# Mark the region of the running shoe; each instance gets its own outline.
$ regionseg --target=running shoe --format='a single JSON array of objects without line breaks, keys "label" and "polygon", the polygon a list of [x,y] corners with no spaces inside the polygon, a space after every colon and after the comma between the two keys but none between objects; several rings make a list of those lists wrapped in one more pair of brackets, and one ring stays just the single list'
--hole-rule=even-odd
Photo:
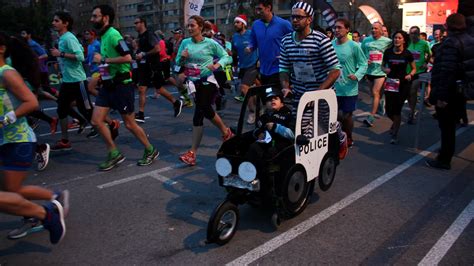
[{"label": "running shoe", "polygon": [[7,237],[10,239],[17,239],[22,238],[32,233],[39,232],[44,230],[44,228],[42,224],[38,219],[34,218],[23,218],[23,225],[19,228],[13,230],[8,233]]},{"label": "running shoe", "polygon": [[365,125],[366,124],[369,127],[373,127],[374,125],[374,121],[375,119],[373,115],[368,115],[366,119],[363,121]]},{"label": "running shoe", "polygon": [[390,141],[390,145],[391,144],[395,145],[398,144],[398,137],[394,135],[392,135],[392,137]]},{"label": "running shoe", "polygon": [[73,122],[68,123],[68,129],[72,129],[79,128],[80,124],[76,122],[73,121]]},{"label": "running shoe", "polygon": [[99,133],[95,127],[92,127],[89,133],[88,133],[86,137],[89,139],[91,139],[96,137],[100,134]]},{"label": "running shoe", "polygon": [[181,100],[176,100],[173,105],[174,109],[174,117],[178,117],[181,113],[183,105],[183,101]]},{"label": "running shoe", "polygon": [[79,124],[79,128],[78,129],[77,134],[82,134],[85,129],[87,125],[87,122],[83,121],[85,122]]},{"label": "running shoe", "polygon": [[232,132],[230,128],[227,128],[226,133],[226,135],[222,136],[224,142],[235,136],[233,132]]},{"label": "running shoe", "polygon": [[56,133],[58,121],[58,118],[54,117],[53,117],[51,122],[50,125],[50,131],[51,135],[54,135]]},{"label": "running shoe", "polygon": [[344,141],[340,142],[339,153],[339,159],[342,160],[347,156],[348,152],[348,140],[347,136],[345,132],[342,132],[343,136],[344,134],[343,140]]},{"label": "running shoe", "polygon": [[64,217],[67,217],[68,215],[70,206],[69,201],[70,194],[68,190],[64,190],[62,191],[58,191],[54,193],[53,200],[57,200],[63,207],[64,213]]},{"label": "running shoe", "polygon": [[59,140],[52,148],[51,146],[51,151],[64,151],[71,150],[72,148],[71,142],[68,140]]},{"label": "running shoe", "polygon": [[154,146],[152,151],[150,151],[150,152],[145,149],[143,157],[137,163],[138,166],[146,166],[151,164],[159,155],[159,153],[158,151]]},{"label": "running shoe", "polygon": [[191,108],[189,107],[193,107],[193,103],[192,100],[188,99],[187,101],[186,99],[183,103],[183,106],[186,107]]},{"label": "running shoe", "polygon": [[195,166],[196,164],[196,154],[192,151],[190,150],[184,154],[182,154],[179,158],[180,160],[186,164],[191,166]]},{"label": "running shoe", "polygon": [[37,151],[37,170],[39,171],[43,171],[47,166],[49,162],[50,146],[50,145],[46,143],[44,144],[39,145],[39,149]]},{"label": "running shoe", "polygon": [[109,128],[111,132],[111,136],[114,141],[118,136],[119,135],[120,121],[118,120],[112,120],[112,122],[109,126]]},{"label": "running shoe", "polygon": [[428,167],[436,169],[445,170],[450,170],[451,168],[450,164],[443,163],[437,160],[426,160],[425,162]]},{"label": "running shoe", "polygon": [[46,215],[44,220],[42,221],[44,228],[50,232],[50,241],[52,244],[56,244],[60,242],[64,237],[66,233],[66,229],[64,217],[64,212],[63,208],[60,203],[56,200],[52,200],[51,202],[47,203],[44,207],[46,211]]},{"label": "running shoe", "polygon": [[407,123],[411,125],[417,124],[416,123],[416,113],[411,112],[408,119]]},{"label": "running shoe", "polygon": [[107,158],[108,159],[104,162],[99,164],[99,170],[103,171],[107,171],[110,170],[121,163],[125,160],[125,157],[119,152],[114,156],[110,151]]},{"label": "running shoe", "polygon": [[385,109],[386,103],[384,95],[380,100],[379,104],[378,113],[379,115],[384,116],[385,114]]},{"label": "running shoe", "polygon": [[139,123],[145,123],[145,118],[143,113],[136,113],[135,116],[135,121]]},{"label": "running shoe", "polygon": [[240,102],[243,102],[244,100],[244,96],[235,96],[234,99]]}]

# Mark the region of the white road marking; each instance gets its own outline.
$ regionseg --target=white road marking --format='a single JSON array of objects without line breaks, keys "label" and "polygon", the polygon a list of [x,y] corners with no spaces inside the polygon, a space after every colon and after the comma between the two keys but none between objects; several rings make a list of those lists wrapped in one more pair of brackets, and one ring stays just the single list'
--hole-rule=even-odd
[{"label": "white road marking", "polygon": [[[343,209],[382,185],[410,167],[440,147],[440,142],[438,142],[429,147],[426,151],[422,151],[387,173],[379,177],[370,183],[344,198],[338,202],[319,213],[313,216],[301,223],[261,245],[243,255],[228,263],[225,265],[247,265],[261,258],[294,239],[320,223],[326,220]],[[457,129],[456,135],[460,135],[466,131],[468,127]],[[469,124],[474,124],[474,121]]]},{"label": "white road marking", "polygon": [[[171,179],[159,174],[169,171],[185,167],[189,167],[182,163],[178,163],[173,165],[161,168],[151,171],[136,175],[121,179],[117,180],[97,186],[98,189],[103,189],[112,187],[118,185],[141,179],[147,177],[151,177],[164,183],[169,185],[173,185],[177,183],[177,182]],[[194,167],[195,170],[200,169],[202,169],[198,167]]]},{"label": "white road marking", "polygon": [[453,223],[422,260],[418,265],[421,266],[438,265],[439,263],[445,255],[469,224],[474,218],[474,200],[470,202],[470,203],[457,218]]}]

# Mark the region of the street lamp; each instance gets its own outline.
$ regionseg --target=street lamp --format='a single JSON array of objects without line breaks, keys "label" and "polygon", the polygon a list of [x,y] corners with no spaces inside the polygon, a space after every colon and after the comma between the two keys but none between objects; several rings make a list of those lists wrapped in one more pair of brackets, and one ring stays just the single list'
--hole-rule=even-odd
[{"label": "street lamp", "polygon": [[350,7],[350,13],[352,17],[352,27],[351,31],[353,32],[355,29],[356,14],[357,10],[356,11],[357,7],[355,5],[355,0],[350,0],[348,3]]}]

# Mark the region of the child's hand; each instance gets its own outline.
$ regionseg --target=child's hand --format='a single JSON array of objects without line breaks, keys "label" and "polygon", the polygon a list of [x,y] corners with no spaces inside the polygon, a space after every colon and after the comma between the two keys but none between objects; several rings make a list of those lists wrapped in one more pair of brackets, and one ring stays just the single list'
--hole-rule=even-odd
[{"label": "child's hand", "polygon": [[266,127],[268,131],[271,131],[274,125],[274,123],[272,122],[270,122],[266,124]]}]

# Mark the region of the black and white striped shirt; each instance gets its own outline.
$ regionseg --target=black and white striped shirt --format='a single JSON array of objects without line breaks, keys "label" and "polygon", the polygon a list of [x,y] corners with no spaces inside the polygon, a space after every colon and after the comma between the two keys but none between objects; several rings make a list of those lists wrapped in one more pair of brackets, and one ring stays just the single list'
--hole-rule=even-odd
[{"label": "black and white striped shirt", "polygon": [[302,94],[307,91],[313,91],[319,88],[321,84],[328,78],[328,72],[334,69],[341,69],[336,53],[329,39],[323,33],[313,30],[306,38],[299,42],[295,41],[295,33],[290,33],[284,36],[282,40],[282,44],[280,50],[280,60],[279,64],[280,72],[290,72],[290,82],[293,87],[292,91],[294,95],[294,100],[298,102]]}]

